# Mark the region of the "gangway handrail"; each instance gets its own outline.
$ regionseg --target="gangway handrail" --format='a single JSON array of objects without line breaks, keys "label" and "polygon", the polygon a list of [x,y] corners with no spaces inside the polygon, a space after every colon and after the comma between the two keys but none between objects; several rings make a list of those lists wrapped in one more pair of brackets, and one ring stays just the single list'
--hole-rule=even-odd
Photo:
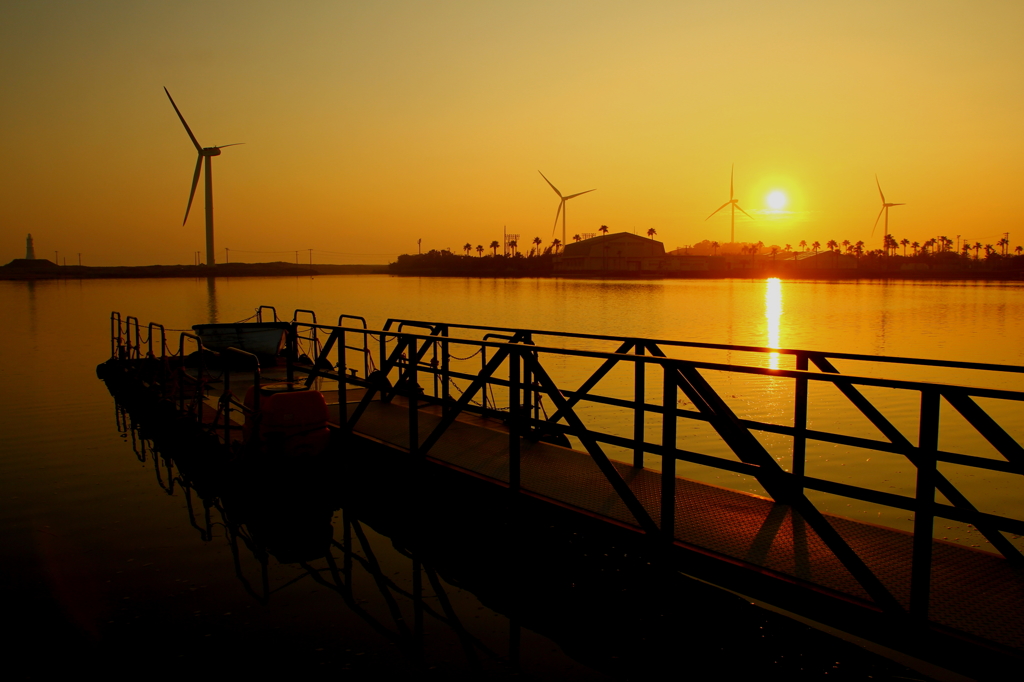
[{"label": "gangway handrail", "polygon": [[[975,397],[986,397],[1018,401],[1024,401],[1024,391],[1018,391],[942,383],[920,380],[889,379],[860,375],[826,373],[803,370],[774,368],[706,361],[571,348],[562,348],[528,344],[530,350],[538,353],[557,354],[598,359],[637,362],[654,365],[659,365],[679,361],[703,369],[818,381],[829,383],[843,383],[913,390],[917,390],[922,387],[954,390]],[[367,330],[359,328],[318,325],[321,330],[329,331],[333,330],[376,335],[413,338],[431,342],[444,340],[450,344],[461,345],[473,345],[495,349],[507,346],[512,342],[502,343],[477,339],[450,337],[441,338],[434,336],[382,330]],[[1007,366],[1023,373],[1024,367]],[[831,357],[836,356],[826,353],[814,353]],[[607,337],[611,340],[621,340],[614,337]],[[649,341],[659,344],[663,341]]]},{"label": "gangway handrail", "polygon": [[275,307],[271,306],[259,305],[256,310],[256,317],[258,322],[263,322],[263,309],[270,309],[273,313],[273,321],[276,322],[280,321]]},{"label": "gangway handrail", "polygon": [[[357,347],[344,344],[344,348],[363,353],[364,371],[364,378],[369,376],[370,372],[371,354],[368,344],[369,338],[364,335],[364,342],[362,347]],[[337,326],[342,327],[345,318],[360,321],[364,330],[368,329],[368,324],[365,317],[346,314],[340,314],[338,320]],[[355,367],[351,369],[355,372]]]},{"label": "gangway handrail", "polygon": [[[1020,373],[1024,373],[1024,366],[897,356],[883,356],[793,348],[774,348],[768,347],[648,338],[644,337],[647,342],[668,346],[757,353],[770,353],[813,356],[860,361],[916,365]],[[469,330],[526,333],[534,335],[621,342],[641,338],[630,336],[620,336],[494,326],[444,323],[443,326],[450,330],[459,329]],[[440,324],[397,318],[389,318],[388,323],[414,323],[422,325]]]},{"label": "gangway handrail", "polygon": [[196,391],[188,410],[190,414],[195,409],[197,421],[202,421],[203,385],[204,381],[206,350],[200,337],[194,333],[182,331],[179,337],[179,346],[178,355],[180,359],[178,370],[178,380],[179,410],[185,410],[185,377],[189,377],[186,367],[185,342],[187,338],[197,343],[198,373],[195,379]]}]

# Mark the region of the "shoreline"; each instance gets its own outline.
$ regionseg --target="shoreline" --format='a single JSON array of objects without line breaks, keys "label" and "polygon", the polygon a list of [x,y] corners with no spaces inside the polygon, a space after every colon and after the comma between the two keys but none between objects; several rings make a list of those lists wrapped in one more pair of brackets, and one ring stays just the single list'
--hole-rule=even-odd
[{"label": "shoreline", "polygon": [[276,277],[314,276],[318,275],[387,274],[387,265],[336,265],[326,264],[300,265],[285,263],[238,263],[220,264],[210,267],[203,265],[97,266],[79,266],[75,265],[57,266],[49,261],[43,261],[39,264],[29,261],[15,261],[0,268],[0,280],[30,281],[47,280],[122,279],[183,278]]},{"label": "shoreline", "polygon": [[616,271],[587,274],[524,269],[503,269],[499,271],[460,272],[441,268],[396,268],[385,265],[341,265],[323,264],[301,265],[286,263],[234,263],[209,266],[161,265],[139,266],[57,266],[50,262],[15,261],[5,266],[0,266],[0,280],[16,281],[118,279],[272,277],[306,277],[332,275],[386,274],[399,277],[454,277],[468,279],[485,279],[534,278],[597,281],[709,280],[714,279],[760,280],[770,278],[794,281],[851,281],[868,280],[1024,282],[1024,270],[995,270],[949,269],[894,271],[877,268],[840,269],[822,268],[775,268],[771,267],[727,270],[696,270],[672,272]]}]

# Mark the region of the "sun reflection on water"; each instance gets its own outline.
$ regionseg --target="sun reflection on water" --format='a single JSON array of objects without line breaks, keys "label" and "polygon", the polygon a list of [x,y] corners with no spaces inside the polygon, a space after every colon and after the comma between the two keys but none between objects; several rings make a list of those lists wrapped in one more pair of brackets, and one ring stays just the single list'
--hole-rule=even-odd
[{"label": "sun reflection on water", "polygon": [[[767,347],[772,348],[780,348],[780,321],[783,313],[782,302],[782,281],[778,278],[768,278],[765,294],[765,315],[767,322]],[[779,369],[779,353],[770,353],[769,358],[769,366],[773,369]]]}]

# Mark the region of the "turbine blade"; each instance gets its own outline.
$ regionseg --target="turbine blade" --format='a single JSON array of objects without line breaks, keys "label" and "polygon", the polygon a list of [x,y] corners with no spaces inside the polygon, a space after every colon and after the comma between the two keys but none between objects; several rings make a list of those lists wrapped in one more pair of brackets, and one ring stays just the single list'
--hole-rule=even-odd
[{"label": "turbine blade", "polygon": [[562,199],[567,200],[590,192],[595,191],[596,187],[595,189],[588,190],[583,192],[581,192],[567,196]]},{"label": "turbine blade", "polygon": [[236,146],[246,144],[244,143],[231,143],[233,144],[221,145],[215,147],[216,149],[220,149],[232,146]]},{"label": "turbine blade", "polygon": [[555,192],[561,199],[563,197],[562,196],[560,192],[546,177],[542,172],[538,171],[549,185]]},{"label": "turbine blade", "polygon": [[198,152],[202,152],[202,148],[183,117],[166,88],[164,87],[165,92],[169,99],[180,120],[185,128],[191,140],[194,144]]},{"label": "turbine blade", "polygon": [[891,203],[887,205],[889,206],[893,206],[906,205],[906,203]]},{"label": "turbine blade", "polygon": [[727,202],[721,206],[717,209],[704,220],[707,220],[721,210],[727,206],[728,206],[733,202],[729,201],[731,202]]},{"label": "turbine blade", "polygon": [[190,195],[183,222],[183,226],[187,221],[191,205],[193,201],[200,175],[203,159],[202,153],[198,157],[191,188]]},{"label": "turbine blade", "polygon": [[752,220],[754,220],[754,218],[745,212],[738,204],[739,203],[734,203],[735,207],[741,211],[745,215]]},{"label": "turbine blade", "polygon": [[886,209],[886,208],[883,204],[883,206],[879,213],[873,226],[871,235],[873,236],[874,230],[876,229],[878,221],[879,221],[883,213]]},{"label": "turbine blade", "polygon": [[876,173],[876,181],[883,205],[885,202],[885,198],[880,186],[880,183]]},{"label": "turbine blade", "polygon": [[555,234],[555,230],[557,229],[559,216],[561,215],[564,205],[564,199],[560,202],[557,212],[556,210],[556,215],[553,228],[552,234]]}]

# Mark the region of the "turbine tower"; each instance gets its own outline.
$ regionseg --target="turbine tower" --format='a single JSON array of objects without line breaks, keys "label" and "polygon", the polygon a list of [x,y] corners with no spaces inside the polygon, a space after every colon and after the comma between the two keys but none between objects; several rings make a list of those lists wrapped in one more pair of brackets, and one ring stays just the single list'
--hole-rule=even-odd
[{"label": "turbine tower", "polygon": [[593,189],[566,196],[563,196],[557,188],[544,176],[542,172],[538,171],[549,185],[560,198],[560,203],[556,215],[553,228],[553,234],[557,227],[559,215],[561,213],[563,231],[562,244],[566,244],[566,229],[565,204],[568,200],[596,190]]},{"label": "turbine tower", "polygon": [[882,205],[872,230],[872,237],[877,224],[883,213],[885,214],[883,245],[883,252],[887,253],[888,243],[888,216],[889,208],[893,206],[905,205],[905,203],[887,203],[885,199],[884,194],[881,189],[879,180],[876,173],[876,183],[881,197]]},{"label": "turbine tower", "polygon": [[223,148],[244,143],[236,143],[204,148],[199,143],[189,127],[166,87],[163,88],[197,151],[198,156],[189,198],[183,222],[183,227],[187,220],[194,197],[203,163],[205,157],[205,202],[206,236],[207,265],[212,266],[216,264],[214,246],[212,170],[212,157],[220,155]]},{"label": "turbine tower", "polygon": [[731,168],[730,179],[730,200],[721,206],[706,218],[706,222],[711,217],[724,208],[731,205],[731,234],[730,243],[735,243],[735,212],[737,208],[745,215],[753,220],[752,216],[746,213],[742,208],[738,206],[738,200],[734,198],[734,163]]}]

